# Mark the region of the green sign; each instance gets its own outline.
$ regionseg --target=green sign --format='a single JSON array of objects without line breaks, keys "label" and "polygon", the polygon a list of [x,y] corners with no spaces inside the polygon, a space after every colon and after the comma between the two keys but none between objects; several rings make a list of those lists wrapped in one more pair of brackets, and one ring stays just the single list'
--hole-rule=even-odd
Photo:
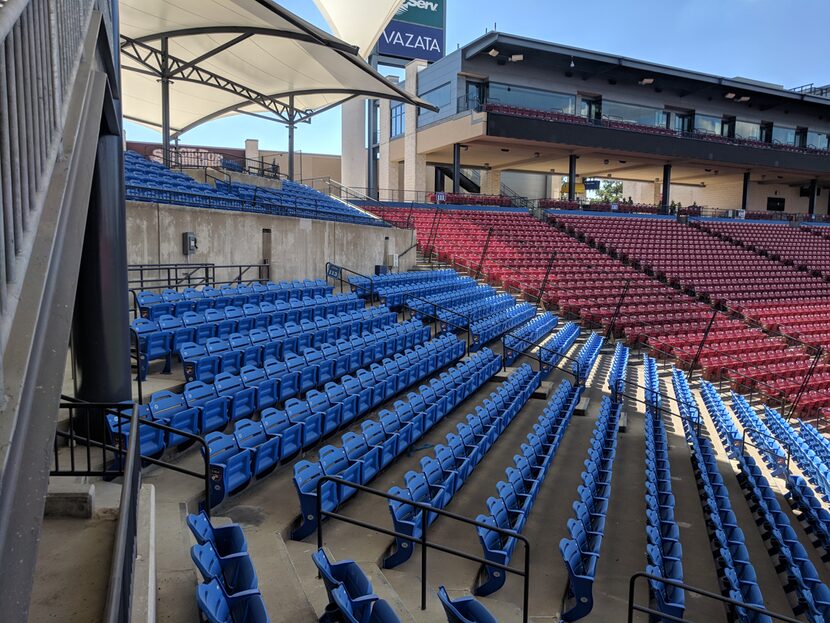
[{"label": "green sign", "polygon": [[426,26],[443,29],[445,22],[445,0],[403,0],[401,7],[399,8],[394,20],[399,21]]}]

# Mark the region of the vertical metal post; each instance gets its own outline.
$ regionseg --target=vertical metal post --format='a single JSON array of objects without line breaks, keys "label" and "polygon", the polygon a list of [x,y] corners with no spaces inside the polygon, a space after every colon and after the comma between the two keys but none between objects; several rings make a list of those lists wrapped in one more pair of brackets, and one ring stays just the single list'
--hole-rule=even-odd
[{"label": "vertical metal post", "polygon": [[547,288],[552,268],[554,262],[556,257],[556,253],[552,251],[543,281],[540,287],[539,294],[536,307],[538,311],[539,306],[543,304],[543,298]]},{"label": "vertical metal post", "polygon": [[[379,122],[378,117],[378,100],[369,98],[367,101],[367,160],[366,195],[371,198],[377,200],[379,196],[378,181],[377,145],[381,142],[378,133]],[[378,63],[377,50],[375,49],[369,56],[367,60],[368,63],[373,69],[378,70]]]},{"label": "vertical metal post", "polygon": [[460,179],[461,171],[460,173],[461,163],[461,143],[453,143],[453,161],[452,165],[453,181],[453,193],[461,193]]},{"label": "vertical metal post", "polygon": [[294,167],[295,145],[294,143],[295,139],[295,120],[294,95],[289,95],[289,106],[288,141],[288,179],[294,182],[295,165]]},{"label": "vertical metal post", "polygon": [[606,340],[610,338],[613,332],[614,326],[620,312],[622,305],[627,294],[630,286],[631,280],[627,279],[617,304],[613,315],[607,331],[605,336]]},{"label": "vertical metal post", "polygon": [[661,206],[666,213],[670,203],[670,194],[671,178],[672,164],[666,163],[663,167],[662,190],[662,197]]},{"label": "vertical metal post", "polygon": [[714,322],[719,312],[715,310],[709,322],[702,338],[695,356],[691,364],[689,374],[689,383],[691,383],[693,378],[694,372],[707,339]]},{"label": "vertical metal post", "polygon": [[479,278],[483,264],[491,239],[494,229],[492,226],[488,231],[488,234],[483,247],[482,252],[474,278],[476,280]]},{"label": "vertical metal post", "polygon": [[427,532],[429,512],[423,509],[422,508],[421,529],[422,546],[421,575],[421,611],[426,610],[427,578],[427,552],[428,548],[427,543]]},{"label": "vertical metal post", "polygon": [[741,210],[746,211],[748,204],[748,197],[750,178],[750,171],[745,171],[743,175],[742,195],[741,206]]},{"label": "vertical metal post", "polygon": [[576,174],[576,166],[577,156],[574,154],[570,154],[569,157],[568,189],[568,201],[575,202]]},{"label": "vertical metal post", "polygon": [[808,215],[814,216],[816,211],[817,195],[818,188],[817,183],[817,178],[810,181],[809,189],[808,208]]},{"label": "vertical metal post", "polygon": [[788,419],[792,418],[797,408],[801,398],[806,389],[823,352],[822,348],[818,346],[816,354],[806,375],[805,376],[801,386],[787,418]]},{"label": "vertical metal post", "polygon": [[163,37],[161,41],[161,50],[162,54],[161,65],[161,96],[162,118],[162,133],[163,163],[166,167],[170,167],[171,162],[170,153],[170,136],[171,132],[170,123],[170,108],[169,87],[170,83],[169,72],[169,42],[167,37]]}]

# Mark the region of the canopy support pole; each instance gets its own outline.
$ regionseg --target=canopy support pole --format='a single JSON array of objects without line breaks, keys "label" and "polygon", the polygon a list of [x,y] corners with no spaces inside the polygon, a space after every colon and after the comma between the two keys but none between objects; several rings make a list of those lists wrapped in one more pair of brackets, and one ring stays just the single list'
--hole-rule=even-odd
[{"label": "canopy support pole", "polygon": [[171,137],[170,124],[170,111],[169,88],[170,81],[169,74],[169,59],[168,38],[164,37],[161,41],[162,60],[160,73],[161,91],[162,121],[163,164],[167,167],[171,165],[170,150],[170,141]]},{"label": "canopy support pole", "polygon": [[295,149],[294,140],[296,112],[294,105],[294,95],[289,95],[289,104],[288,117],[289,121],[288,126],[288,179],[294,181],[295,170],[294,165],[294,161]]}]

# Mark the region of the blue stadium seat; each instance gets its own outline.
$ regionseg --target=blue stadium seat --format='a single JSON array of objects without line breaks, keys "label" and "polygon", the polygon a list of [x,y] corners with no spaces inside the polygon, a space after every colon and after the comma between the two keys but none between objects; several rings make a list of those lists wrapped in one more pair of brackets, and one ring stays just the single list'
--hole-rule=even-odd
[{"label": "blue stadium seat", "polygon": [[253,462],[252,467],[254,476],[259,478],[269,473],[280,463],[282,450],[281,443],[282,439],[280,435],[269,436],[262,421],[257,422],[247,419],[242,419],[235,424],[233,434],[239,447],[250,450],[253,456]]},{"label": "blue stadium seat", "polygon": [[203,511],[197,514],[188,514],[187,519],[187,524],[198,543],[202,544],[209,542],[219,556],[225,557],[247,551],[247,542],[241,527],[237,524],[231,524],[215,527],[211,523],[206,513]]},{"label": "blue stadium seat", "polygon": [[220,558],[209,541],[202,544],[196,544],[191,547],[191,558],[203,577],[204,582],[209,582],[215,579],[219,582],[227,595],[232,596],[247,591],[256,591],[258,587],[257,576],[250,557],[246,551]]},{"label": "blue stadium seat", "polygon": [[247,591],[235,596],[227,596],[217,579],[210,582],[201,584],[197,588],[197,600],[200,610],[210,623],[266,623],[270,622],[261,594],[257,591]]},{"label": "blue stadium seat", "polygon": [[205,436],[210,458],[211,491],[210,505],[215,506],[222,502],[227,496],[234,494],[246,487],[250,482],[253,476],[252,469],[252,452],[245,448],[240,448],[234,436],[216,432],[212,432]]},{"label": "blue stadium seat", "polygon": [[497,619],[480,603],[474,597],[464,597],[451,600],[444,586],[440,586],[437,593],[447,616],[448,623],[498,623]]}]

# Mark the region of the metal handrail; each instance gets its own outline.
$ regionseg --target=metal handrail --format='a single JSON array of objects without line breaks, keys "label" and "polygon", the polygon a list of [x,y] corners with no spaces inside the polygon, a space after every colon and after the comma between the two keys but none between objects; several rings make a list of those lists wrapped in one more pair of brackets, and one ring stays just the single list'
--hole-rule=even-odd
[{"label": "metal handrail", "polygon": [[[427,549],[432,549],[523,577],[523,623],[527,623],[529,615],[530,557],[531,546],[529,540],[520,533],[476,520],[407,498],[375,489],[332,475],[323,475],[316,483],[317,543],[318,550],[324,546],[323,519],[327,517],[417,544],[422,546],[421,565],[421,610],[426,610],[427,564]],[[325,510],[322,506],[322,486],[327,482],[343,485],[389,500],[404,503],[422,511],[421,526],[421,537],[416,537],[385,528],[332,511]],[[436,543],[429,542],[427,535],[430,514],[445,516],[466,524],[491,530],[503,536],[515,538],[524,545],[524,566],[522,571],[515,568]]]},{"label": "metal handrail", "polygon": [[[118,458],[117,466],[121,466],[121,460],[128,451],[120,444],[114,445],[94,438],[89,426],[85,436],[80,436],[74,431],[72,409],[99,409],[102,416],[113,415],[119,419],[117,432],[120,439],[123,435],[121,428],[124,420],[128,420],[132,423],[131,417],[126,416],[121,412],[128,408],[138,408],[138,403],[92,403],[61,394],[60,409],[70,409],[70,421],[69,432],[56,430],[54,449],[55,468],[49,471],[52,476],[70,476],[81,475],[105,477],[115,477],[123,475],[123,469],[107,470],[107,451]],[[153,457],[141,455],[141,462],[159,466],[203,481],[205,498],[203,508],[208,516],[210,515],[210,452],[208,444],[203,437],[159,422],[135,415],[139,426],[146,426],[183,437],[201,447],[204,467],[203,474]],[[61,469],[57,443],[58,438],[67,440],[70,451],[70,470]],[[86,469],[76,469],[75,450],[79,444],[86,446]],[[101,448],[102,469],[93,469],[90,447]],[[140,436],[138,429],[130,426],[131,438]]]},{"label": "metal handrail", "polygon": [[[123,472],[123,480],[119,505],[119,516],[116,528],[105,610],[105,622],[110,623],[127,623],[130,619],[130,614],[134,568],[137,546],[138,508],[141,484],[140,435],[136,434],[130,437]],[[138,406],[133,405],[130,421],[131,430],[138,430]]]},{"label": "metal handrail", "polygon": [[738,607],[771,617],[776,620],[788,623],[800,623],[797,619],[770,611],[763,607],[735,600],[731,598],[689,585],[684,582],[643,572],[638,572],[631,576],[629,583],[627,618],[627,623],[634,623],[634,611],[647,614],[651,617],[657,617],[656,620],[670,621],[674,623],[689,623],[689,619],[679,617],[645,606],[638,605],[635,600],[635,592],[637,580],[641,579],[652,580],[721,602],[730,606]]}]

